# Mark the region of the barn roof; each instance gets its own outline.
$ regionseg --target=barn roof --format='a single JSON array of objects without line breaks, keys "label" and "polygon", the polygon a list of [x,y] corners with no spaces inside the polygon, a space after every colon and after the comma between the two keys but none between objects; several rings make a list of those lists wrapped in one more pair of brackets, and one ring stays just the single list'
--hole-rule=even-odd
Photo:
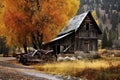
[{"label": "barn roof", "polygon": [[63,35],[62,35],[51,40],[51,42],[58,40],[67,36],[73,32],[69,32],[71,33],[67,33]]},{"label": "barn roof", "polygon": [[[53,42],[53,41],[59,40],[59,39],[63,38],[69,35],[69,34],[71,34],[72,32],[76,32],[78,29],[80,27],[83,21],[83,22],[87,15],[90,13],[91,14],[91,11],[87,11],[87,12],[81,14],[74,17],[73,18],[71,18],[71,20],[68,22],[67,26],[65,26],[58,35],[57,37],[52,40],[50,42]],[[102,32],[101,29],[98,27],[97,23],[95,22],[99,31],[100,35]],[[92,15],[91,16],[92,16]],[[93,18],[94,19],[94,18]]]},{"label": "barn roof", "polygon": [[[59,34],[58,34],[58,37],[59,35],[65,34],[71,31],[77,31],[79,27],[79,28],[86,17],[90,13],[92,17],[91,11],[87,11],[87,12],[81,14],[76,16],[75,17],[71,18],[71,20],[68,22],[67,26],[65,26]],[[95,22],[97,26],[98,29],[100,34],[102,33],[101,29],[99,27],[96,22]],[[94,19],[94,18],[93,18]],[[95,21],[95,20],[94,21]]]},{"label": "barn roof", "polygon": [[77,30],[82,23],[85,18],[89,12],[90,11],[83,13],[74,17],[68,22],[67,26],[65,26],[59,34],[59,35],[67,33],[73,30]]}]

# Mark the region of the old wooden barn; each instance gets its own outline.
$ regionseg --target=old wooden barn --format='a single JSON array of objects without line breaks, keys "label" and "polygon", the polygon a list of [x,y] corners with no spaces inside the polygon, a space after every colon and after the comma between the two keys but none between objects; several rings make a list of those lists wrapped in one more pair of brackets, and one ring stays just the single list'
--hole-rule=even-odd
[{"label": "old wooden barn", "polygon": [[101,30],[95,21],[90,11],[86,12],[82,14],[78,15],[74,17],[68,22],[67,27],[66,25],[58,35],[57,37],[52,40],[48,43],[43,46],[47,49],[52,49],[57,53],[62,53],[66,52],[69,53],[82,52],[80,51],[87,53],[89,53],[91,51],[97,51],[98,49],[98,38],[100,34],[101,36],[102,32]]}]

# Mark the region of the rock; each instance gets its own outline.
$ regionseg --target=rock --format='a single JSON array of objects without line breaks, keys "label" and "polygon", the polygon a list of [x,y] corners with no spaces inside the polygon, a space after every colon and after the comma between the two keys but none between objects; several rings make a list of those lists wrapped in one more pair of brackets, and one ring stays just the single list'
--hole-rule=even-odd
[{"label": "rock", "polygon": [[76,56],[75,58],[74,56],[69,59],[72,61],[76,60]]},{"label": "rock", "polygon": [[64,80],[72,80],[72,78],[69,74],[68,76],[66,76],[65,75]]},{"label": "rock", "polygon": [[79,55],[80,56],[77,56],[78,61],[79,60],[83,59],[83,57]]},{"label": "rock", "polygon": [[64,61],[63,57],[58,57],[57,61]]},{"label": "rock", "polygon": [[85,80],[80,78],[81,77],[73,77],[69,75],[68,76],[64,76],[63,79],[64,80]]},{"label": "rock", "polygon": [[66,56],[65,58],[64,56],[64,61],[71,61],[70,58],[71,57]]}]

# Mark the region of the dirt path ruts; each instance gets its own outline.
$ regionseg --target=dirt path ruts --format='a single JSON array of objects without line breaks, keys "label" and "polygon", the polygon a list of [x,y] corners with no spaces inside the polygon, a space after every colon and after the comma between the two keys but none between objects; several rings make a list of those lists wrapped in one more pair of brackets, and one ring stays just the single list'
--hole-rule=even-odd
[{"label": "dirt path ruts", "polygon": [[0,62],[0,80],[64,80],[61,78],[59,78],[55,76],[49,74],[45,74],[39,71],[35,70],[30,66],[25,66],[12,63],[9,61],[5,61],[7,60],[3,61],[5,60],[1,61]]},{"label": "dirt path ruts", "polygon": [[7,62],[1,62],[0,60],[0,80],[49,80],[44,78],[43,78],[30,75],[25,74],[19,71],[19,69],[29,69],[31,68],[21,67],[17,66],[12,64],[10,64]]}]

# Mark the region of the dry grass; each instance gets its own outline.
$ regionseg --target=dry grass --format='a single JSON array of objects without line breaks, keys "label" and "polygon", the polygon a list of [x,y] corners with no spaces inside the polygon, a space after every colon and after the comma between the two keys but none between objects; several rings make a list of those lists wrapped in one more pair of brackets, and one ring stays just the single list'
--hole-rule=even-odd
[{"label": "dry grass", "polygon": [[62,62],[48,63],[40,65],[36,65],[35,68],[41,71],[43,71],[54,74],[66,75],[70,75],[75,76],[79,73],[77,72],[81,72],[87,69],[92,69],[96,70],[107,69],[111,67],[112,65],[112,67],[116,67],[116,66],[120,65],[120,61],[114,60],[115,61],[107,60],[90,60],[92,61],[86,60],[82,60],[80,61],[65,62]]},{"label": "dry grass", "polygon": [[120,50],[111,50],[103,49],[99,49],[99,51],[98,51],[101,56],[112,57],[120,57]]},{"label": "dry grass", "polygon": [[111,50],[103,49],[99,49],[98,52],[102,54],[105,53],[114,53],[112,54],[120,53],[120,50]]},{"label": "dry grass", "polygon": [[107,49],[100,49],[97,51],[101,54],[107,51]]},{"label": "dry grass", "polygon": [[[120,56],[120,50],[110,50],[103,49],[99,50],[99,52],[102,58],[98,59],[84,60],[75,61],[61,62],[48,63],[36,65],[35,68],[38,70],[46,72],[52,74],[59,74],[64,76],[65,75],[69,75],[77,77],[82,77],[83,79],[94,80],[120,80],[120,59],[119,54]],[[114,57],[113,55],[114,53]]]}]

